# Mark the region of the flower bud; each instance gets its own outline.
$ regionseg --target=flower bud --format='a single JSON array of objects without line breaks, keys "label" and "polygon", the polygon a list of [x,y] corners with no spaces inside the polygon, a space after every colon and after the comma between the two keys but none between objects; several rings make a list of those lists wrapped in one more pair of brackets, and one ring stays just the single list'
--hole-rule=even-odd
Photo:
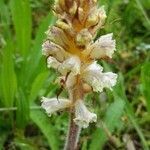
[{"label": "flower bud", "polygon": [[82,8],[80,6],[78,9],[78,17],[80,22],[84,22],[83,21],[85,14]]},{"label": "flower bud", "polygon": [[85,29],[81,30],[77,35],[76,38],[76,42],[78,46],[84,46],[90,43],[92,39],[92,36],[88,30],[89,29]]},{"label": "flower bud", "polygon": [[98,30],[99,29],[102,27],[105,22],[106,16],[107,18],[106,13],[103,5],[102,7],[100,7],[98,11],[99,11],[98,16],[99,16],[99,20],[97,24],[98,25],[95,25],[92,29],[92,33],[96,33]]},{"label": "flower bud", "polygon": [[72,6],[69,10],[69,12],[71,15],[75,15],[77,10],[77,5],[76,1],[73,1],[73,5]]},{"label": "flower bud", "polygon": [[91,9],[90,13],[87,18],[86,23],[86,27],[88,28],[97,24],[99,20],[99,10],[95,7],[92,9]]},{"label": "flower bud", "polygon": [[57,27],[58,27],[64,30],[71,30],[71,26],[67,23],[60,19],[56,21],[56,23]]}]

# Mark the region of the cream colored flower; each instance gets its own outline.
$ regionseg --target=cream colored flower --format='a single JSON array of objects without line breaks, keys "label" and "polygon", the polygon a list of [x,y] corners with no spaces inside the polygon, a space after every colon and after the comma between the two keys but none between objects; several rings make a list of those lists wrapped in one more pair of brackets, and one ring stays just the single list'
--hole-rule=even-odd
[{"label": "cream colored flower", "polygon": [[117,79],[117,74],[110,72],[105,72],[107,73],[102,73],[101,76],[102,82],[104,86],[102,87],[105,88],[105,87],[110,89],[111,91],[112,89],[112,87],[115,86]]},{"label": "cream colored flower", "polygon": [[75,117],[74,122],[79,126],[83,128],[87,128],[89,125],[89,123],[96,122],[97,120],[97,115],[93,113],[92,113],[87,109],[82,100],[77,100],[76,104],[75,105]]},{"label": "cream colored flower", "polygon": [[111,89],[116,83],[117,75],[111,72],[103,73],[102,72],[103,68],[102,70],[102,67],[95,62],[94,63],[87,67],[84,71],[82,76],[85,82],[86,82],[90,85],[92,86],[93,90],[93,91],[97,92],[99,92],[97,91],[102,92],[103,88],[107,88]]},{"label": "cream colored flower", "polygon": [[80,73],[80,59],[76,56],[74,56],[70,57],[63,62],[61,62],[57,61],[54,57],[50,56],[49,56],[47,60],[47,66],[48,68],[52,68],[56,69],[63,75],[65,75],[70,72],[72,75],[76,75]]},{"label": "cream colored flower", "polygon": [[50,68],[58,69],[58,68],[61,64],[61,63],[57,61],[54,57],[49,56],[47,60],[47,67]]},{"label": "cream colored flower", "polygon": [[55,57],[58,61],[64,61],[68,55],[67,52],[65,52],[63,48],[56,44],[47,40],[47,41],[43,43],[42,47],[42,51],[43,55],[47,56],[51,56]]},{"label": "cream colored flower", "polygon": [[83,128],[88,127],[90,122],[96,122],[97,118],[96,114],[93,113],[88,110],[81,99],[86,95],[84,94],[91,92],[92,90],[96,92],[102,92],[105,87],[111,89],[116,83],[117,75],[111,72],[103,73],[103,67],[98,64],[95,60],[107,57],[111,58],[115,50],[115,40],[112,39],[113,34],[104,35],[94,42],[95,37],[99,29],[103,27],[106,17],[106,13],[103,6],[98,9],[97,0],[56,0],[54,6],[53,10],[57,18],[54,26],[50,27],[46,33],[47,35],[46,41],[42,44],[42,54],[46,55],[47,61],[47,67],[56,69],[61,75],[57,81],[68,93],[70,101],[66,99],[62,99],[52,98],[49,99],[44,97],[42,99],[42,106],[46,111],[50,115],[55,112],[61,110],[65,108],[70,107],[75,111],[75,115],[74,122],[79,126]]},{"label": "cream colored flower", "polygon": [[70,56],[69,58],[62,63],[58,69],[58,71],[64,75],[68,73],[69,72],[70,72],[74,75],[80,74],[80,67],[81,63],[79,57],[75,56]]},{"label": "cream colored flower", "polygon": [[115,40],[112,40],[113,33],[112,35],[112,33],[110,34],[104,35],[99,38],[99,39],[94,42],[96,43],[91,44],[90,49],[89,47],[90,51],[90,57],[94,59],[98,59],[101,58],[106,57],[106,56],[111,58],[113,53],[114,53],[115,49],[116,49],[115,47],[116,43],[115,45]]},{"label": "cream colored flower", "polygon": [[55,26],[50,27],[52,28],[48,28],[50,29],[46,32],[47,36],[48,39],[56,44],[57,44],[66,49],[68,46],[68,42],[69,42],[67,37],[63,30],[62,30],[59,28]]},{"label": "cream colored flower", "polygon": [[70,106],[71,103],[72,102],[67,99],[59,99],[59,100],[58,102],[57,98],[50,98],[42,97],[42,101],[41,99],[42,105],[41,106],[44,110],[45,108],[46,113],[50,116],[52,115],[50,114],[56,113],[54,112],[59,111],[66,108]]}]

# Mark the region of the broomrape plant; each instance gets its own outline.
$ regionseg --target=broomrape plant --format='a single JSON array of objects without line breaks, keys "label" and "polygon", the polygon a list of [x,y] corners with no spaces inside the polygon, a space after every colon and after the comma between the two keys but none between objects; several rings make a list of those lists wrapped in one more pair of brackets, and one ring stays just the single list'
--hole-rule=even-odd
[{"label": "broomrape plant", "polygon": [[56,24],[48,29],[47,33],[47,40],[43,43],[42,48],[43,55],[47,56],[47,67],[56,69],[60,73],[59,82],[68,91],[69,99],[63,98],[58,99],[56,98],[48,98],[42,97],[42,106],[46,111],[49,116],[59,110],[69,108],[70,112],[70,127],[65,147],[65,149],[76,149],[77,144],[80,130],[82,128],[87,128],[91,122],[97,122],[97,115],[89,111],[85,105],[84,100],[84,95],[92,91],[97,92],[102,92],[105,87],[111,89],[116,84],[117,74],[110,72],[103,72],[103,67],[97,64],[97,60],[100,60],[104,58],[111,58],[115,50],[115,41],[112,37],[113,35],[112,33],[104,35],[100,37],[95,41],[93,40],[96,36],[98,30],[102,28],[106,18],[104,7],[98,8],[96,0],[57,0],[54,6],[53,10],[58,19],[57,18]]}]

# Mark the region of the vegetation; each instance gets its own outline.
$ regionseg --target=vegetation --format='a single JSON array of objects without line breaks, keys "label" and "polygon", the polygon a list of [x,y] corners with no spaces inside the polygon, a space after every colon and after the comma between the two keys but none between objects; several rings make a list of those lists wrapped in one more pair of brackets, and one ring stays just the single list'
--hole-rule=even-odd
[{"label": "vegetation", "polygon": [[[41,96],[51,97],[55,95],[60,88],[55,82],[57,71],[46,69],[46,62],[41,52],[41,46],[45,37],[44,33],[47,29],[55,20],[54,15],[50,12],[53,1],[43,0],[0,0],[0,149],[13,150],[13,149],[30,150],[48,149],[57,150],[62,149],[67,130],[68,116],[68,112],[61,112],[49,118],[46,114],[40,107],[40,102]],[[80,149],[84,150],[117,149],[139,149],[146,150],[150,149],[150,69],[150,21],[148,12],[150,11],[150,1],[146,0],[101,0],[100,5],[104,4],[107,12],[107,21],[105,24],[105,28],[99,31],[99,35],[113,32],[117,42],[117,50],[114,56],[113,61],[109,60],[100,62],[107,72],[110,68],[119,74],[117,85],[113,88],[113,92],[106,90],[102,93],[97,93],[91,94],[86,97],[88,105],[92,107],[98,116],[98,121],[95,125],[94,122],[89,128],[82,131],[80,139]],[[65,91],[60,95],[66,95]]]}]

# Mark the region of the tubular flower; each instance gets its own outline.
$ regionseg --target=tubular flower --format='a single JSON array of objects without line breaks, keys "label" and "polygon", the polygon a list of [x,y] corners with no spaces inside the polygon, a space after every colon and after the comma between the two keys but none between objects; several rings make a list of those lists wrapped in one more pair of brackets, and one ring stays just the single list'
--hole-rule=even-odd
[{"label": "tubular flower", "polygon": [[107,88],[112,89],[112,88],[116,83],[117,75],[111,72],[104,73],[102,72],[103,70],[102,66],[98,65],[95,61],[94,63],[87,67],[84,71],[82,75],[84,80],[85,81],[91,85],[93,89],[93,91],[98,92],[102,92],[103,90],[103,88]]},{"label": "tubular flower", "polygon": [[90,122],[96,122],[97,120],[97,115],[93,113],[90,112],[86,107],[83,102],[83,100],[78,100],[75,105],[75,118],[74,120],[76,124],[83,128],[87,128],[88,127]]},{"label": "tubular flower", "polygon": [[53,98],[47,99],[49,98],[42,97],[42,108],[45,109],[46,113],[50,116],[52,113],[56,113],[55,112],[66,108],[69,107],[69,106],[71,103],[72,102],[66,99],[59,99],[59,100],[58,102],[57,98]]},{"label": "tubular flower", "polygon": [[96,122],[97,118],[96,114],[89,112],[84,103],[84,91],[90,92],[90,90],[84,90],[85,85],[90,89],[96,92],[102,92],[104,88],[112,89],[112,88],[116,83],[117,78],[117,74],[110,72],[103,72],[103,67],[97,64],[97,60],[100,60],[104,58],[112,58],[113,53],[116,49],[116,43],[114,39],[112,33],[100,36],[96,41],[95,38],[98,30],[102,28],[104,24],[106,18],[106,14],[103,6],[98,8],[96,0],[57,0],[55,4],[53,9],[54,13],[57,17],[56,23],[46,31],[47,38],[46,39],[42,46],[42,52],[47,58],[47,67],[55,69],[60,73],[59,82],[62,86],[62,79],[63,81],[63,86],[68,92],[69,100],[65,99],[60,99],[58,102],[56,98],[48,99],[42,97],[42,106],[49,115],[62,108],[70,107],[75,109],[75,115],[74,122],[79,126],[84,128],[88,127],[90,122]]}]

